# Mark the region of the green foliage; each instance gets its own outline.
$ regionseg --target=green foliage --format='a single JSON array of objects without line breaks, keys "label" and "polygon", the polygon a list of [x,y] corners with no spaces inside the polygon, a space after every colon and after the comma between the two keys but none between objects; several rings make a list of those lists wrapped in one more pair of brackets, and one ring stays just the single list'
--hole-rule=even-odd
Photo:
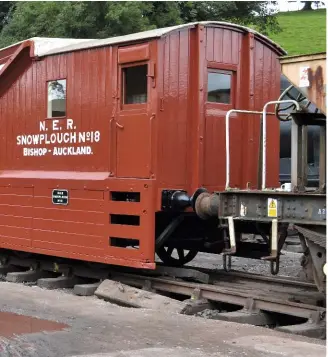
[{"label": "green foliage", "polygon": [[282,32],[277,34],[270,34],[269,38],[271,38],[288,52],[288,55],[293,55],[314,53],[326,51],[326,9],[319,9],[321,10],[299,11],[287,12],[278,14],[278,21],[282,29]]},{"label": "green foliage", "polygon": [[[204,21],[208,20],[225,21],[251,25],[263,33],[279,31],[276,18],[268,12],[265,1],[227,1],[223,2],[213,1],[177,1],[173,2],[163,1],[124,1],[120,2],[110,1],[106,2],[94,1],[64,1],[58,2],[54,1],[34,2],[17,2],[11,17],[7,17],[8,23],[4,23],[4,27],[0,31],[0,47],[28,38],[38,36],[43,37],[98,38],[102,38],[127,34],[150,29],[163,27],[195,21]],[[0,17],[2,8],[0,3]]]},{"label": "green foliage", "polygon": [[1,31],[4,25],[7,24],[10,19],[11,15],[15,5],[15,2],[11,1],[0,1],[0,31]]},{"label": "green foliage", "polygon": [[231,22],[247,26],[251,26],[260,32],[266,34],[270,31],[276,33],[280,30],[275,16],[268,10],[266,1],[230,1],[226,2],[220,1],[213,1],[185,2],[179,2],[181,13],[182,22],[204,21],[211,20]]}]

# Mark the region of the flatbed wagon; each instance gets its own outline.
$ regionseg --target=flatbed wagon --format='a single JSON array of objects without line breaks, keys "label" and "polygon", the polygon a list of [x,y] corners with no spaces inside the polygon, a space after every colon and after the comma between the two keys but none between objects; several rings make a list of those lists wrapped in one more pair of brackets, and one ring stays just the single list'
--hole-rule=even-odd
[{"label": "flatbed wagon", "polygon": [[[240,234],[246,231],[262,235],[264,246],[270,249],[261,252],[255,257],[271,261],[271,272],[277,274],[279,270],[279,261],[280,253],[286,238],[289,224],[293,225],[299,236],[303,246],[304,254],[302,264],[308,278],[314,280],[319,290],[324,291],[326,283],[324,268],[326,261],[326,121],[325,88],[326,54],[314,54],[316,55],[285,57],[281,58],[282,71],[293,85],[283,94],[288,97],[266,104],[263,109],[262,116],[263,121],[262,136],[262,143],[260,151],[259,180],[257,189],[237,189],[230,186],[229,160],[226,161],[226,185],[225,190],[214,193],[203,192],[197,199],[195,205],[197,214],[204,219],[213,216],[217,217],[226,231],[227,248],[225,252],[225,257],[229,257],[225,265],[231,267],[231,256],[238,255],[238,250],[243,244],[240,240]],[[266,145],[267,129],[265,124],[267,107],[276,103],[276,111],[277,119],[285,121],[291,120],[291,158],[292,166],[290,183],[286,183],[279,188],[270,187],[267,182],[266,159],[267,149]],[[319,126],[319,178],[317,187],[308,187],[308,126]],[[229,131],[226,130],[226,142],[229,142]],[[293,96],[293,90],[297,88],[298,96]],[[226,154],[228,159],[230,147],[227,145]],[[255,253],[257,249],[249,250],[250,255]],[[229,124],[229,112],[226,117]]]}]

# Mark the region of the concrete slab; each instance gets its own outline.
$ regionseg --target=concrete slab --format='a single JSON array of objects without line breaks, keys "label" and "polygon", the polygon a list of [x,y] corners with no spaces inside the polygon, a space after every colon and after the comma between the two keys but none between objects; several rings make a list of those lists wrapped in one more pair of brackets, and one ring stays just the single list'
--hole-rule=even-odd
[{"label": "concrete slab", "polygon": [[284,332],[296,334],[309,337],[318,338],[322,338],[322,339],[326,338],[326,327],[324,323],[320,324],[318,324],[310,322],[306,322],[306,323],[295,325],[287,326],[283,326],[276,328],[276,330]]},{"label": "concrete slab", "polygon": [[237,347],[237,346],[245,348],[252,346],[254,350],[254,356],[258,355],[258,353],[263,353],[269,356],[308,357],[314,357],[322,356],[325,352],[325,348],[321,348],[324,346],[314,345],[306,341],[298,341],[291,339],[286,336],[276,337],[278,336],[261,336],[240,336],[240,338],[228,340],[227,343],[232,344]]},{"label": "concrete slab", "polygon": [[211,317],[209,318],[226,321],[236,322],[240,323],[253,325],[258,326],[265,326],[274,324],[274,321],[270,315],[264,312],[260,311],[250,313],[250,312],[244,309],[236,311],[223,313],[218,313]]},{"label": "concrete slab", "polygon": [[295,236],[290,236],[286,238],[285,243],[287,245],[298,245],[300,244],[300,240],[299,237],[294,235]]},{"label": "concrete slab", "polygon": [[36,270],[27,270],[29,271],[17,272],[11,272],[7,273],[6,277],[6,281],[11,282],[21,283],[28,282],[36,282],[38,279],[43,278],[53,277],[53,273],[44,271]]},{"label": "concrete slab", "polygon": [[69,325],[65,331],[34,333],[23,335],[17,335],[12,339],[0,338],[0,357],[14,356],[19,357],[134,357],[242,357],[324,357],[326,353],[325,342],[301,336],[293,336],[269,329],[234,323],[207,319],[162,311],[126,308],[111,304],[95,297],[79,297],[61,290],[51,290],[41,289],[37,286],[29,287],[25,285],[0,282],[0,292],[1,310],[59,322]]},{"label": "concrete slab", "polygon": [[133,307],[138,308],[143,308],[171,312],[180,313],[184,309],[185,305],[184,303],[178,301],[165,296],[132,287],[113,280],[105,279],[99,286],[95,292],[95,295],[98,297],[117,304],[123,306]]},{"label": "concrete slab", "polygon": [[84,296],[90,296],[94,295],[95,291],[96,291],[100,284],[100,282],[96,282],[98,283],[86,284],[81,284],[75,285],[73,291],[75,295]]},{"label": "concrete slab", "polygon": [[81,283],[82,279],[75,277],[59,276],[61,277],[51,278],[42,278],[37,280],[37,285],[42,288],[51,289],[55,289],[72,288],[77,284]]}]

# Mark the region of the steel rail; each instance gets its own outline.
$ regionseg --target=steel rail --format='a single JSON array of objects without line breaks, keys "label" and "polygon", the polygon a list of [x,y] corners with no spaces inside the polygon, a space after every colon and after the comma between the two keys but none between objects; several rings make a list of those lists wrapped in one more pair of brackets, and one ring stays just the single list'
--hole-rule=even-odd
[{"label": "steel rail", "polygon": [[[315,284],[307,281],[302,280],[298,278],[294,278],[287,276],[278,276],[264,275],[253,273],[248,273],[236,270],[231,270],[228,272],[222,270],[207,268],[196,266],[182,266],[184,267],[179,269],[190,270],[196,270],[200,272],[208,274],[210,277],[210,279],[217,279],[221,277],[242,278],[247,280],[258,281],[262,281],[266,283],[281,284],[312,290],[318,292],[317,288]],[[165,264],[156,262],[157,266],[159,266],[165,269]],[[156,273],[156,270],[152,271],[146,270],[146,275],[152,272]]]},{"label": "steel rail", "polygon": [[251,295],[243,290],[224,288],[216,285],[179,281],[173,279],[153,277],[126,273],[114,272],[111,278],[125,284],[133,286],[138,288],[142,288],[150,284],[151,288],[160,291],[180,294],[188,296],[192,296],[195,291],[200,291],[201,297],[209,300],[237,305],[244,307],[252,300],[252,306],[256,309],[264,311],[280,313],[307,319],[312,319],[315,314],[323,315],[327,309],[317,306],[285,300],[280,300],[274,297],[260,296],[255,292]]},{"label": "steel rail", "polygon": [[265,283],[278,284],[282,284],[291,286],[295,286],[301,288],[317,291],[317,286],[313,283],[304,281],[296,278],[292,278],[287,276],[282,276],[276,277],[268,276],[252,273],[246,273],[235,270],[232,270],[228,272],[221,270],[216,270],[205,268],[200,267],[184,266],[183,269],[191,269],[199,271],[205,273],[209,274],[210,278],[215,279],[222,277],[241,278],[247,280],[258,281],[256,282],[262,281]]}]

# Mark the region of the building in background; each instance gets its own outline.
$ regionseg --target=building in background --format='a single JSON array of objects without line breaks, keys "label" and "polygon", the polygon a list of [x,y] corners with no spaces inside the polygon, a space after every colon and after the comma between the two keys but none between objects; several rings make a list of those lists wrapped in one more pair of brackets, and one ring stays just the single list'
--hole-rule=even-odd
[{"label": "building in background", "polygon": [[[280,12],[297,11],[302,10],[304,7],[304,1],[296,0],[289,1],[287,0],[280,0],[278,1],[269,1],[268,3],[268,7],[272,9],[272,11],[276,12]],[[313,1],[311,5],[312,9],[321,9],[326,8],[326,6],[324,2],[318,1]]]}]

